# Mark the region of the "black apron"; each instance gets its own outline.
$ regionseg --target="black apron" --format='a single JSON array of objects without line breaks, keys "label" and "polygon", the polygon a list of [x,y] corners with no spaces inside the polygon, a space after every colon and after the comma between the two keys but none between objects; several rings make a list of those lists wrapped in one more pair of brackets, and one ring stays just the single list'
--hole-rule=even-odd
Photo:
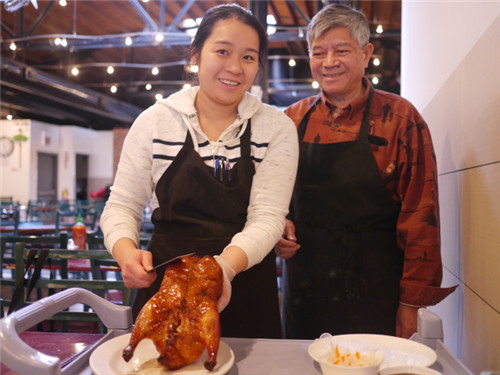
[{"label": "black apron", "polygon": [[301,248],[294,257],[285,261],[284,278],[284,301],[283,305],[284,331],[286,338],[313,339],[325,332],[333,334],[364,333],[395,335],[396,312],[399,302],[399,283],[402,275],[403,255],[396,242],[396,225],[400,207],[391,197],[381,176],[368,139],[370,106],[373,91],[371,87],[358,138],[354,141],[328,144],[307,143],[303,139],[310,114],[319,99],[314,102],[299,125],[300,153],[298,172],[291,208],[291,217],[296,226],[296,235]]},{"label": "black apron", "polygon": [[[159,180],[155,190],[159,205],[152,215],[154,230],[148,249],[153,255],[153,264],[158,264],[185,253],[194,252],[200,255],[218,255],[230,242],[232,237],[243,229],[246,219],[252,181],[255,170],[250,154],[251,120],[241,138],[241,158],[231,169],[230,180],[228,174],[223,182],[214,173],[214,168],[207,166],[193,147],[193,142],[188,131],[184,145],[172,163]],[[278,338],[281,334],[275,256],[272,251],[261,263],[236,276],[232,283],[232,295],[230,303],[221,314],[222,337],[255,337]],[[157,269],[158,277],[151,287],[138,290],[133,312],[135,318],[143,305],[158,291],[162,281],[165,267]]]}]

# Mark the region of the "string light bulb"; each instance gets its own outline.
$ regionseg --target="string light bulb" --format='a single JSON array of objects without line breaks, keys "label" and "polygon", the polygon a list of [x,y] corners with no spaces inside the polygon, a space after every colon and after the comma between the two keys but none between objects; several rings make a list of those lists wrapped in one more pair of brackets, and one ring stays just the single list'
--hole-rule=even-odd
[{"label": "string light bulb", "polygon": [[16,44],[14,42],[10,42],[12,43],[9,45],[10,50],[15,51],[17,48]]},{"label": "string light bulb", "polygon": [[157,33],[155,36],[155,40],[159,43],[160,43],[164,40],[164,36],[163,33]]},{"label": "string light bulb", "polygon": [[145,85],[145,89],[148,91],[150,91],[152,89],[152,85],[149,83],[148,83]]},{"label": "string light bulb", "polygon": [[294,67],[296,66],[296,62],[295,59],[290,59],[288,62],[288,64],[290,67]]},{"label": "string light bulb", "polygon": [[158,93],[155,95],[155,99],[158,101],[162,99],[163,99],[163,95],[160,93]]},{"label": "string light bulb", "polygon": [[59,4],[62,8],[63,7],[67,6],[67,1],[65,0],[59,0]]},{"label": "string light bulb", "polygon": [[74,76],[78,76],[79,74],[79,69],[77,67],[73,67],[71,70],[71,74]]},{"label": "string light bulb", "polygon": [[191,73],[195,73],[195,74],[199,72],[199,66],[197,65],[188,65],[186,69],[187,69],[187,71]]},{"label": "string light bulb", "polygon": [[110,65],[110,66],[107,67],[107,73],[111,75],[112,74],[114,73],[114,67]]},{"label": "string light bulb", "polygon": [[379,66],[381,62],[379,58],[377,57],[376,56],[373,60],[373,65],[375,66]]},{"label": "string light bulb", "polygon": [[110,88],[111,93],[116,93],[117,91],[117,87],[116,85],[112,85]]},{"label": "string light bulb", "polygon": [[317,81],[313,81],[312,83],[312,87],[315,89],[318,89],[320,86],[318,82]]},{"label": "string light bulb", "polygon": [[159,68],[157,67],[153,67],[152,70],[152,74],[155,75],[155,76],[159,74]]},{"label": "string light bulb", "polygon": [[376,29],[376,32],[380,34],[384,32],[383,26],[380,24],[379,24]]},{"label": "string light bulb", "polygon": [[133,44],[132,38],[129,36],[128,35],[125,39],[125,45],[129,46]]}]

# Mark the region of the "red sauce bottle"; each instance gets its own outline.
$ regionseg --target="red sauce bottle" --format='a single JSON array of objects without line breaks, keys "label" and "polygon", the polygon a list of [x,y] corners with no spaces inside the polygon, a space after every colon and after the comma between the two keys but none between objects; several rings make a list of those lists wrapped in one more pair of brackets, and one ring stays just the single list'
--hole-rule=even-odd
[{"label": "red sauce bottle", "polygon": [[87,240],[86,227],[84,223],[83,222],[81,214],[79,214],[76,222],[72,229],[72,237],[75,245],[77,249],[82,250],[86,250]]}]

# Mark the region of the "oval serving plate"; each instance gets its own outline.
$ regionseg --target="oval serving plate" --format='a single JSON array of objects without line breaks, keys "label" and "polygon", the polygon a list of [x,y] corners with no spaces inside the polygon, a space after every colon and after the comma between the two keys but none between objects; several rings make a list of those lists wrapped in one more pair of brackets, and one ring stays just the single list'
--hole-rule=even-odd
[{"label": "oval serving plate", "polygon": [[128,345],[131,333],[125,335],[119,336],[105,342],[96,348],[90,357],[89,363],[92,370],[96,375],[122,375],[133,374],[162,375],[166,374],[191,375],[199,375],[203,374],[218,375],[225,375],[231,368],[234,362],[234,354],[230,347],[221,340],[217,357],[217,364],[211,372],[205,369],[203,365],[207,358],[206,350],[196,362],[175,371],[169,371],[160,365],[157,361],[159,355],[152,341],[148,339],[142,340],[138,345],[131,360],[127,364],[122,357],[122,351]]}]

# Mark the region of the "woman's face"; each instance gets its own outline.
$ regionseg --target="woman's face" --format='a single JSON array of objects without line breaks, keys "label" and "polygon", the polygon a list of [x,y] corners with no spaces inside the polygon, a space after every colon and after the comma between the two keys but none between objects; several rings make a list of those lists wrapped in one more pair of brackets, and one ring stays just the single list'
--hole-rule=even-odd
[{"label": "woman's face", "polygon": [[204,100],[208,105],[237,106],[246,92],[252,85],[258,70],[259,62],[259,40],[257,32],[251,27],[235,19],[231,18],[218,21],[214,24],[211,35],[207,38],[199,54],[195,59],[199,66],[198,74],[200,87],[197,100]]}]

